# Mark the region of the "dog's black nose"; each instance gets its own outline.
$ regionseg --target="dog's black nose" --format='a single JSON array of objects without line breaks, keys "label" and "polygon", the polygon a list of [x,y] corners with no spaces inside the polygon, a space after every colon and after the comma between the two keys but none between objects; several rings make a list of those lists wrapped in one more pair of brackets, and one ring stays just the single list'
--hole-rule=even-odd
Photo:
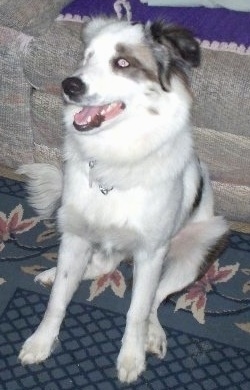
[{"label": "dog's black nose", "polygon": [[74,77],[68,77],[70,78],[66,78],[62,83],[62,87],[65,94],[74,99],[85,93],[86,89],[86,85],[84,84],[80,78]]}]

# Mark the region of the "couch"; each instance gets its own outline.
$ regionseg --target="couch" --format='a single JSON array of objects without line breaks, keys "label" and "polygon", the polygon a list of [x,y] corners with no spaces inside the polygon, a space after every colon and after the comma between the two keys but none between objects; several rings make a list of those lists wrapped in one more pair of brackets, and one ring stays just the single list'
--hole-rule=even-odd
[{"label": "couch", "polygon": [[[1,70],[0,109],[0,164],[14,169],[22,163],[45,162],[60,164],[63,129],[61,117],[62,104],[60,85],[62,80],[73,72],[82,55],[84,48],[80,37],[82,24],[74,20],[56,19],[60,11],[69,1],[65,0],[0,0],[0,58]],[[193,71],[191,83],[194,94],[193,120],[195,145],[200,156],[209,166],[215,194],[216,212],[225,215],[229,220],[250,222],[250,99],[250,53],[244,50],[238,52],[202,46],[202,66]]]}]

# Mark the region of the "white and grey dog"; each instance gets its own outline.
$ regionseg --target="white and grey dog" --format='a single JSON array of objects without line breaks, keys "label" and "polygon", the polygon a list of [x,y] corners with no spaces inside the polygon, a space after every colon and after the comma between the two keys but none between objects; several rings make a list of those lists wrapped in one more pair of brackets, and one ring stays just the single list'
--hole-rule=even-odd
[{"label": "white and grey dog", "polygon": [[19,356],[23,365],[41,362],[50,355],[68,305],[81,280],[93,278],[113,271],[124,258],[133,257],[134,262],[133,289],[131,303],[127,316],[126,327],[117,363],[118,377],[123,382],[133,382],[145,368],[145,352],[155,353],[162,359],[166,352],[167,343],[165,333],[156,317],[159,304],[169,295],[184,288],[196,279],[210,249],[227,230],[227,226],[223,218],[214,216],[212,192],[206,168],[196,157],[193,147],[190,122],[190,111],[192,100],[187,78],[188,69],[199,64],[199,46],[189,31],[175,26],[157,22],[144,25],[102,18],[94,18],[85,24],[83,34],[86,47],[84,58],[77,71],[62,83],[66,103],[64,117],[66,132],[64,146],[65,165],[62,172],[54,166],[43,164],[25,165],[19,170],[28,176],[31,203],[41,216],[50,216],[60,199],[61,204],[58,211],[58,224],[61,234],[61,240],[57,267],[42,273],[35,279],[45,284],[54,283],[45,315],[37,330],[24,344]]}]

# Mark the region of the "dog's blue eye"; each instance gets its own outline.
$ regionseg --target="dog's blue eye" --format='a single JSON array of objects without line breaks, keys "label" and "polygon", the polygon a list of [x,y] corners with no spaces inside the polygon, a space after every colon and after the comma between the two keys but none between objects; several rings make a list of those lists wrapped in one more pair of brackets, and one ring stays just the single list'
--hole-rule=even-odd
[{"label": "dog's blue eye", "polygon": [[115,62],[115,65],[120,68],[125,68],[130,66],[130,64],[126,59],[122,58],[118,58]]}]

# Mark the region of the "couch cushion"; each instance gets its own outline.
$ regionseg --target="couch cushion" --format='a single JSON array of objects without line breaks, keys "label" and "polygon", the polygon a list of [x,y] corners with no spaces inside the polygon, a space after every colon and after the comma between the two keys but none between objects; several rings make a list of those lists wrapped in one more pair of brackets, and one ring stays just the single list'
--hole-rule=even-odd
[{"label": "couch cushion", "polygon": [[31,125],[30,106],[30,86],[24,74],[21,60],[23,44],[29,41],[29,37],[12,29],[8,28],[0,27],[0,34],[1,38],[0,53],[1,84],[0,93],[0,162],[4,165],[17,167],[18,162],[33,162],[33,133]]},{"label": "couch cushion", "polygon": [[23,56],[23,65],[25,74],[27,79],[34,88],[51,93],[60,90],[60,84],[63,79],[74,71],[83,54],[84,47],[81,39],[82,23],[66,22],[54,22],[47,32],[39,37],[32,39],[27,47]]},{"label": "couch cushion", "polygon": [[12,28],[22,32],[33,36],[37,36],[46,31],[59,13],[60,13],[61,8],[71,2],[68,0],[5,0],[0,0],[0,24],[4,26]]},{"label": "couch cushion", "polygon": [[194,124],[200,127],[217,130],[219,132],[227,132],[238,135],[249,137],[250,115],[249,103],[250,101],[250,79],[249,75],[250,69],[250,52],[241,51],[239,46],[239,50],[234,52],[224,51],[221,44],[217,50],[202,48],[202,61],[201,66],[193,71],[192,78],[192,88],[195,96],[193,114]]},{"label": "couch cushion", "polygon": [[197,151],[202,160],[208,164],[215,195],[215,200],[216,212],[223,215],[232,220],[250,221],[250,210],[249,206],[250,200],[250,138],[221,131],[220,132],[212,129],[194,127],[194,138]]},{"label": "couch cushion", "polygon": [[47,32],[39,37],[32,39],[27,47],[23,56],[23,65],[25,74],[28,81],[32,87],[32,91],[30,103],[32,115],[32,123],[34,146],[34,160],[37,162],[43,162],[60,163],[61,157],[61,149],[63,133],[62,118],[62,111],[63,103],[61,93],[61,83],[64,78],[73,73],[77,66],[78,62],[82,59],[84,47],[81,39],[82,23],[67,22],[54,22]]}]

